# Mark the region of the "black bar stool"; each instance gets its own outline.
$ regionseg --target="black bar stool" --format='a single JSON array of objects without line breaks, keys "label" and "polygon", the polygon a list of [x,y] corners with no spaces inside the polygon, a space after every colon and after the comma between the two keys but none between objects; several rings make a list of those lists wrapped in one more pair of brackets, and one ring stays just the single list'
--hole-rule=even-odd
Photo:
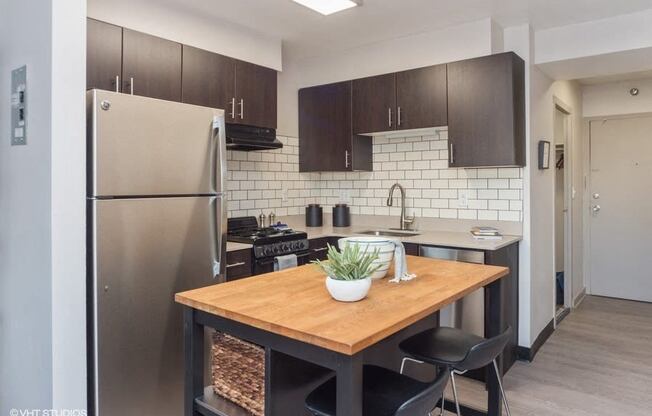
[{"label": "black bar stool", "polygon": [[[363,367],[363,416],[427,416],[435,408],[444,390],[449,377],[448,372],[441,372],[432,383],[423,383],[406,376],[384,368],[369,365]],[[332,377],[309,394],[306,399],[306,407],[314,416],[336,416],[336,378]]]},{"label": "black bar stool", "polygon": [[[510,412],[496,359],[501,354],[511,337],[512,330],[509,326],[503,333],[495,337],[487,339],[466,332],[459,329],[446,327],[439,327],[422,332],[403,341],[399,346],[402,351],[413,358],[405,357],[402,362],[401,374],[406,361],[424,362],[441,368],[446,368],[450,375],[457,412],[458,416],[461,415],[455,380],[455,374],[461,375],[470,370],[482,368],[493,363],[507,415],[510,416]],[[441,415],[443,414],[444,400],[442,395]]]}]

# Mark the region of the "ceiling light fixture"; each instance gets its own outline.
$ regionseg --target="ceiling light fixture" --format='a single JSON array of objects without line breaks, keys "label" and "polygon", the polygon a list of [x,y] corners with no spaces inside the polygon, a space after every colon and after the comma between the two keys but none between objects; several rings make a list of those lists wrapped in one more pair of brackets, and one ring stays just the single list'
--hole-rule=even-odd
[{"label": "ceiling light fixture", "polygon": [[344,10],[355,7],[360,5],[361,0],[292,0],[295,2],[311,9],[320,13],[324,15],[328,15]]}]

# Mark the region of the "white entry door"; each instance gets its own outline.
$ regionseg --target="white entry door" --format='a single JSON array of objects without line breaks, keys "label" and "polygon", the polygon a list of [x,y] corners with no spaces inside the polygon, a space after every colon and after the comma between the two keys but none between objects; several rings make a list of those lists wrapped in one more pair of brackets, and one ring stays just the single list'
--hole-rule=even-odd
[{"label": "white entry door", "polygon": [[590,127],[591,148],[590,222],[590,293],[596,295],[652,302],[652,216],[652,116],[641,116],[634,118],[611,119],[591,122]]}]

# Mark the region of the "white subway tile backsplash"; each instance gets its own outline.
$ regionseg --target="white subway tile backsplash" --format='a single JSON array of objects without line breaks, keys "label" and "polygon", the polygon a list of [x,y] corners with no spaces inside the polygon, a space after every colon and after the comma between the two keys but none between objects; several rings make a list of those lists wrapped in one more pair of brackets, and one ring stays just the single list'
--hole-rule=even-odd
[{"label": "white subway tile backsplash", "polygon": [[[331,212],[333,204],[348,202],[353,214],[374,215],[396,215],[400,213],[398,192],[391,208],[385,205],[389,187],[398,182],[406,189],[408,214],[419,217],[517,221],[522,221],[522,168],[500,168],[458,169],[448,168],[448,152],[447,131],[442,131],[435,135],[398,137],[381,136],[373,138],[373,172],[342,172],[298,173],[298,138],[279,137],[285,148],[270,151],[248,152],[229,151],[227,156],[229,216],[257,215],[261,212],[275,211],[277,216],[302,214],[305,204],[322,203],[326,212]],[[465,207],[460,206],[459,195],[463,191],[468,202]],[[348,200],[341,202],[342,195],[347,195]]]}]

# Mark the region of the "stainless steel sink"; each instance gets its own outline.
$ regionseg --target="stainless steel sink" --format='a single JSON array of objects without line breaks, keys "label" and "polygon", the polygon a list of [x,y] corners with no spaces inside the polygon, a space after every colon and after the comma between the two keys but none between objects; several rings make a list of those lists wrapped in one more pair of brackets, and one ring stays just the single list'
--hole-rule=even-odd
[{"label": "stainless steel sink", "polygon": [[359,234],[370,235],[380,236],[403,237],[416,236],[421,233],[411,231],[391,230],[368,230],[359,233]]}]

